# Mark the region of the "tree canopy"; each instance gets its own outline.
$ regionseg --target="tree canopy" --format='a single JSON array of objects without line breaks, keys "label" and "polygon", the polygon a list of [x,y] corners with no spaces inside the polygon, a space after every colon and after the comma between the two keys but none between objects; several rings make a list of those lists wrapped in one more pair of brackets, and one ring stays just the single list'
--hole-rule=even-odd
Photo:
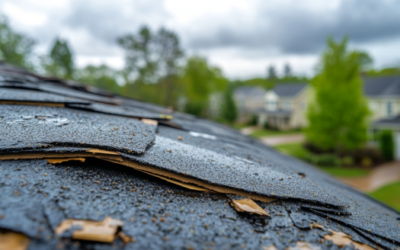
[{"label": "tree canopy", "polygon": [[8,22],[8,19],[0,14],[0,59],[14,65],[33,70],[34,66],[32,62],[33,50],[35,43],[33,39],[25,35],[16,32],[12,30]]},{"label": "tree canopy", "polygon": [[52,49],[50,51],[49,55],[42,57],[42,64],[47,74],[58,77],[62,78],[73,79],[74,70],[74,60],[73,55],[70,49],[67,41],[62,39],[57,38],[54,42]]},{"label": "tree canopy", "polygon": [[360,60],[358,51],[349,51],[347,47],[347,37],[340,42],[336,42],[329,37],[326,49],[322,56],[319,67],[319,71],[315,78],[311,81],[314,91],[314,101],[309,105],[308,114],[309,125],[306,131],[307,140],[319,147],[323,149],[333,149],[337,151],[350,150],[361,146],[367,141],[367,117],[369,113],[362,91],[362,80],[360,76]]}]

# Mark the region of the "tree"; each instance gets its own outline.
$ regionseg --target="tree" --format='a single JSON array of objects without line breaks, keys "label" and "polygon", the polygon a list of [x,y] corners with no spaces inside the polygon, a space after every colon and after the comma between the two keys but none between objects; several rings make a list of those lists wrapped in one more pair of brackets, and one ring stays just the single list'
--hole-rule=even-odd
[{"label": "tree", "polygon": [[286,63],[288,64],[285,64],[284,69],[284,77],[287,78],[292,77],[292,70],[290,64]]},{"label": "tree", "polygon": [[360,63],[358,53],[353,51],[348,51],[346,38],[337,44],[332,38],[328,38],[328,47],[322,56],[317,76],[311,82],[315,93],[314,100],[309,106],[308,113],[309,126],[306,130],[306,139],[321,149],[333,149],[337,152],[354,149],[363,145],[367,139],[367,117],[369,113],[362,91],[362,80],[359,73],[360,67]]},{"label": "tree", "polygon": [[183,74],[181,80],[182,85],[183,89],[183,94],[186,99],[185,111],[194,115],[201,116],[206,116],[206,112],[208,105],[208,98],[211,93],[219,92],[225,89],[227,81],[222,75],[222,73],[220,69],[216,67],[210,66],[205,58],[195,56],[188,59],[185,66],[183,70]]},{"label": "tree", "polygon": [[391,130],[385,130],[381,132],[379,139],[379,145],[381,152],[382,156],[386,161],[390,161],[394,159],[394,154],[395,148],[393,134]]},{"label": "tree", "polygon": [[0,15],[0,60],[3,60],[8,63],[17,66],[25,68],[32,70],[34,66],[32,61],[33,53],[33,48],[35,44],[34,40],[27,36],[14,32],[9,25],[7,17]]},{"label": "tree", "polygon": [[173,32],[163,28],[159,29],[157,33],[152,33],[150,29],[144,26],[139,30],[137,34],[131,34],[120,37],[118,40],[119,45],[125,50],[125,76],[128,83],[126,89],[129,96],[140,99],[146,98],[146,100],[165,105],[176,106],[177,94],[180,88],[178,79],[179,69],[179,62],[183,56],[183,50],[181,49],[178,36]]},{"label": "tree", "polygon": [[117,83],[117,79],[122,77],[120,73],[111,68],[106,65],[102,65],[98,66],[89,65],[84,68],[77,71],[76,74],[76,80],[89,85],[97,87],[103,89],[108,90],[113,93],[118,94],[121,92],[122,87]]},{"label": "tree", "polygon": [[356,56],[357,55],[359,62],[361,71],[366,71],[371,69],[373,64],[373,60],[367,52],[361,51],[355,51]]},{"label": "tree", "polygon": [[58,77],[63,78],[72,79],[74,72],[74,65],[73,56],[67,41],[57,38],[54,43],[49,55],[42,58],[42,64],[47,74]]},{"label": "tree", "polygon": [[233,87],[229,84],[226,89],[223,96],[223,101],[221,107],[221,118],[225,121],[232,123],[237,119],[237,108],[235,102],[233,98]]},{"label": "tree", "polygon": [[275,68],[272,64],[270,67],[269,65],[268,72],[268,78],[269,80],[273,80],[277,78],[277,76]]}]

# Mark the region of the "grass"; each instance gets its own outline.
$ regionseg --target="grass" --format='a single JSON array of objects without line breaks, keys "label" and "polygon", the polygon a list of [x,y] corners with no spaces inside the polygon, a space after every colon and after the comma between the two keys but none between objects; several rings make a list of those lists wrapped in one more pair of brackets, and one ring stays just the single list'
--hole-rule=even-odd
[{"label": "grass", "polygon": [[398,211],[400,212],[400,182],[394,182],[378,189],[373,192],[369,193],[369,195],[378,200],[392,207]]},{"label": "grass", "polygon": [[240,130],[244,128],[249,127],[249,125],[243,124],[235,124],[231,125],[234,126],[232,127],[238,130]]},{"label": "grass", "polygon": [[273,130],[261,129],[256,131],[249,135],[252,137],[257,138],[259,138],[273,136],[284,135],[297,134],[301,132],[302,131],[296,130],[291,130],[285,131]]},{"label": "grass", "polygon": [[290,144],[284,144],[275,146],[276,149],[286,154],[296,158],[303,159],[307,158],[308,152],[302,145],[301,143],[292,143]]},{"label": "grass", "polygon": [[367,176],[370,172],[371,171],[366,169],[352,168],[332,167],[324,167],[320,166],[319,168],[325,172],[336,177],[348,178],[359,177]]}]

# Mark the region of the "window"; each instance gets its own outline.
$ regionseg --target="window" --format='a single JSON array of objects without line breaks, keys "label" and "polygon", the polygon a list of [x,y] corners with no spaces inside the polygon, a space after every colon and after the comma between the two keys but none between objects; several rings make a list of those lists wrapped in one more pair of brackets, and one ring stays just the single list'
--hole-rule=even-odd
[{"label": "window", "polygon": [[292,109],[291,108],[291,101],[286,101],[285,100],[283,109],[288,110]]},{"label": "window", "polygon": [[388,101],[386,104],[386,110],[387,116],[391,116],[393,113],[393,111],[392,102]]}]

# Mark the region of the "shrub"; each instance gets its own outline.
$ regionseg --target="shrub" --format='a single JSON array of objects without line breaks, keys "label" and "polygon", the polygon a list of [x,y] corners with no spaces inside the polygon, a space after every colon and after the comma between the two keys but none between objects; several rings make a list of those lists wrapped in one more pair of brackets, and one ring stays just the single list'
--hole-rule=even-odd
[{"label": "shrub", "polygon": [[257,125],[258,119],[257,115],[252,115],[248,123],[248,125],[255,126],[253,125]]},{"label": "shrub", "polygon": [[379,140],[379,145],[382,156],[384,160],[389,161],[393,160],[394,158],[394,141],[392,133],[393,132],[389,130],[385,130],[381,132]]}]

